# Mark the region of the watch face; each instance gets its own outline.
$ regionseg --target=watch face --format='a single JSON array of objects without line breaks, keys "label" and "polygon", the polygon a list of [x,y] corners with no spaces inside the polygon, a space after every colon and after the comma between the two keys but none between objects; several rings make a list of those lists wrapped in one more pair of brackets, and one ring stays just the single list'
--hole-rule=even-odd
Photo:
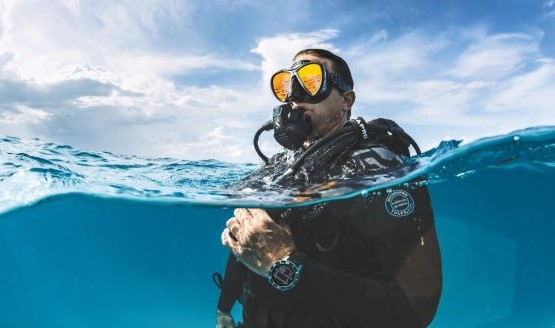
[{"label": "watch face", "polygon": [[273,284],[278,285],[275,287],[282,287],[287,288],[295,281],[297,273],[297,268],[293,263],[289,262],[283,262],[277,264],[273,269],[271,273],[271,279]]},{"label": "watch face", "polygon": [[[296,286],[300,279],[300,273],[303,267],[302,262],[302,257],[300,257],[300,253],[298,253],[291,258],[287,257],[281,260],[276,261],[270,268],[268,278],[270,284],[277,289],[284,292],[290,290]],[[296,261],[300,262],[298,265]]]}]

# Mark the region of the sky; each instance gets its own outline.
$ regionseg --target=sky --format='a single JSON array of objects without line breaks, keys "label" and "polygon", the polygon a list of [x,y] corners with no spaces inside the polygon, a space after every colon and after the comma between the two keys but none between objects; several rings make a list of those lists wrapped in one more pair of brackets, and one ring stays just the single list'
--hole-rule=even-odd
[{"label": "sky", "polygon": [[[555,125],[555,0],[390,0],[386,1],[308,0],[259,1],[241,0],[90,0],[0,0],[0,135],[40,139],[87,150],[191,160],[213,159],[230,162],[259,162],[251,143],[255,132],[271,116],[272,108],[279,104],[270,91],[269,79],[275,71],[290,66],[293,55],[301,49],[318,47],[334,51],[349,63],[355,83],[356,101],[352,114],[369,120],[381,116],[395,120],[426,150],[435,147],[443,140],[458,139],[466,142],[534,126]],[[279,149],[269,132],[261,138],[261,148],[269,155]]]}]

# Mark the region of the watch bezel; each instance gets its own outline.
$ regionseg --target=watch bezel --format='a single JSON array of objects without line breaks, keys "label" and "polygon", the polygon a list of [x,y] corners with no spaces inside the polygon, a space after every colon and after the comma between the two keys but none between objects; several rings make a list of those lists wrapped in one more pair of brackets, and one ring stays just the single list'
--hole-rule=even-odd
[{"label": "watch bezel", "polygon": [[[298,283],[300,279],[300,272],[302,268],[302,265],[297,264],[290,260],[290,256],[285,258],[277,261],[273,263],[269,270],[268,280],[271,285],[275,288],[281,291],[286,291],[290,290],[295,287]],[[291,281],[287,285],[283,285],[276,282],[274,278],[274,274],[277,269],[283,266],[290,268],[294,272],[294,276],[293,276]]]}]

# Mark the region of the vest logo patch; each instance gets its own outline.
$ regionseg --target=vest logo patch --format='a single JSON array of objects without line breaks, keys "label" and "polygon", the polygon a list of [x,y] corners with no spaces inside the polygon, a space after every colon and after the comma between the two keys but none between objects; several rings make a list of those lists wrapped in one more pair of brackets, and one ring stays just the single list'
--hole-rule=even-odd
[{"label": "vest logo patch", "polygon": [[403,190],[393,190],[387,197],[385,201],[385,208],[388,213],[393,216],[398,217],[404,217],[409,215],[413,213],[415,208],[415,204],[414,200],[411,195],[407,192]]}]

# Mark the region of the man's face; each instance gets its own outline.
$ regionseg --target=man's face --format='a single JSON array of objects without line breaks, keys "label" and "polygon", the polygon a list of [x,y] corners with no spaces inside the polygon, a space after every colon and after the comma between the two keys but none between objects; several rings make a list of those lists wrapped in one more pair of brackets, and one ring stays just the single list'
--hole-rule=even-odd
[{"label": "man's face", "polygon": [[[313,129],[311,137],[321,137],[326,135],[332,131],[343,126],[347,120],[347,113],[351,106],[346,101],[336,88],[333,88],[329,96],[322,101],[316,104],[312,104],[300,102],[292,102],[293,109],[301,109],[305,110],[304,115],[310,117],[312,123]],[[300,55],[294,60],[297,61],[305,60],[313,62],[317,62],[323,65],[329,73],[333,73],[332,62],[328,59],[319,57],[312,55]]]}]

